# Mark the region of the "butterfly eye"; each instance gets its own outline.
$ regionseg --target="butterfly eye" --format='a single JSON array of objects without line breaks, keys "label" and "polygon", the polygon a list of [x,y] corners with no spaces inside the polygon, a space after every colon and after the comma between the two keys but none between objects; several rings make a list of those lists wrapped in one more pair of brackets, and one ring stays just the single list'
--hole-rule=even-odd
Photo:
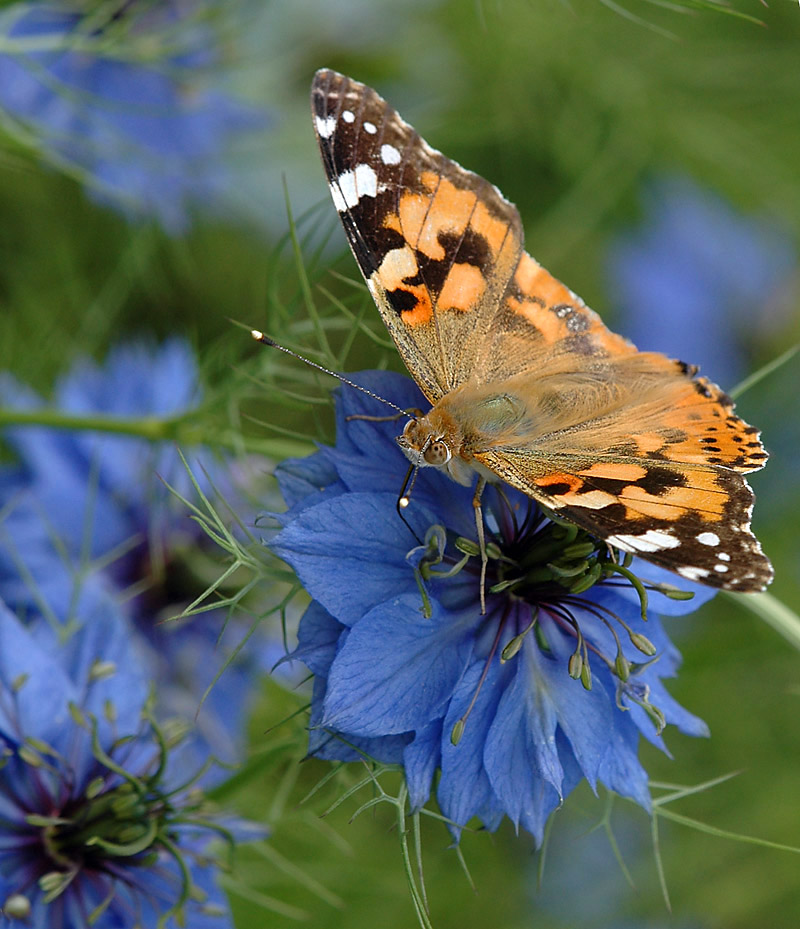
[{"label": "butterfly eye", "polygon": [[439,440],[435,440],[424,450],[424,459],[430,465],[435,466],[439,466],[443,465],[449,461],[451,457],[450,449],[444,441]]}]

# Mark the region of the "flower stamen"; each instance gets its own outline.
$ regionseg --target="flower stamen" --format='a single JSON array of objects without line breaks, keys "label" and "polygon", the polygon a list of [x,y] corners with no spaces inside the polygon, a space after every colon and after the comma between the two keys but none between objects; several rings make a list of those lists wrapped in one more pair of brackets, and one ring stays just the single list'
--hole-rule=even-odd
[{"label": "flower stamen", "polygon": [[487,676],[510,612],[511,605],[507,603],[504,608],[503,614],[498,624],[493,642],[485,661],[482,673],[466,711],[454,725],[451,734],[451,742],[454,746],[458,744],[463,735],[467,720],[473,709]]},{"label": "flower stamen", "polygon": [[539,608],[535,607],[533,611],[533,615],[530,623],[523,631],[512,638],[503,649],[501,653],[501,663],[505,663],[516,655],[522,646],[524,639],[537,623],[539,614]]}]

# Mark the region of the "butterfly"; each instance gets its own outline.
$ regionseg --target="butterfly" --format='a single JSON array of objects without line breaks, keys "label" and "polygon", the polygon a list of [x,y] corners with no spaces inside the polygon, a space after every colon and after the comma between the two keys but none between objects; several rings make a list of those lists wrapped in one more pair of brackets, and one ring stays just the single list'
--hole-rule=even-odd
[{"label": "butterfly", "polygon": [[431,406],[429,413],[411,418],[397,441],[414,465],[443,468],[455,480],[468,486],[477,479],[474,502],[484,570],[486,558],[479,498],[487,481],[503,481],[553,513],[613,546],[671,570],[686,579],[740,592],[763,591],[774,573],[750,527],[754,496],[743,475],[762,468],[767,458],[757,430],[735,415],[732,400],[692,366],[655,352],[639,352],[630,341],[608,330],[596,313],[525,251],[519,211],[492,184],[433,149],[370,87],[330,70],[318,71],[311,90],[313,121],[333,201],[367,286],[403,360]]}]

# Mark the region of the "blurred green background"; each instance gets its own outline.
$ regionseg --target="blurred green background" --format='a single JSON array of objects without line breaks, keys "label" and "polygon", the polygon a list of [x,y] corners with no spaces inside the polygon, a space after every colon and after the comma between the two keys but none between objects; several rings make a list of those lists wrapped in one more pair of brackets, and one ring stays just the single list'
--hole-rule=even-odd
[{"label": "blurred green background", "polygon": [[[299,441],[332,438],[331,406],[321,401],[332,384],[254,346],[228,319],[240,320],[345,370],[399,364],[359,279],[328,197],[307,107],[313,71],[327,65],[374,86],[437,148],[493,181],[521,210],[529,251],[624,334],[629,324],[616,303],[609,256],[621,237],[635,235],[644,221],[643,193],[654,178],[682,176],[727,201],[733,211],[777,229],[796,255],[800,230],[800,9],[794,0],[732,0],[734,8],[761,23],[693,4],[512,0],[494,2],[343,0],[298,3],[243,3],[227,39],[226,86],[267,112],[270,124],[235,154],[236,186],[221,216],[199,213],[185,235],[169,235],[150,222],[131,223],[87,198],[84,188],[9,138],[0,152],[0,366],[45,392],[78,354],[102,356],[110,345],[134,336],[185,333],[196,346],[210,390],[207,434],[239,420],[252,442],[269,438],[276,458],[290,446],[264,423],[293,428]],[[516,927],[792,927],[800,925],[800,862],[796,856],[661,821],[658,841],[673,911],[663,902],[648,817],[617,800],[609,817],[634,886],[627,882],[603,828],[608,802],[581,789],[555,817],[543,873],[531,839],[504,826],[497,835],[466,835],[461,846],[476,887],[471,889],[441,823],[425,823],[425,873],[434,925],[442,929],[476,925]],[[642,753],[654,781],[692,785],[735,772],[735,777],[669,808],[720,829],[800,846],[800,660],[796,650],[732,598],[721,596],[697,614],[666,625],[686,661],[671,691],[682,704],[710,723],[710,742],[666,733],[673,760],[643,746]],[[356,799],[320,819],[352,773],[300,804],[328,768],[316,760],[303,763],[302,719],[271,729],[297,708],[299,698],[270,683],[252,727],[252,746],[261,767],[233,800],[244,810],[261,812],[275,827],[266,851],[242,850],[230,882],[239,926],[394,927],[414,926],[391,813],[379,809],[350,823]],[[753,524],[777,570],[772,593],[795,609],[800,602],[799,365],[796,358],[740,397],[738,411],[761,428],[774,460],[751,481],[759,498]],[[676,307],[675,324],[700,341],[733,340],[747,375],[800,339],[800,282],[796,267],[782,278],[781,292],[752,300],[734,320],[721,308],[713,330],[697,327]],[[307,294],[320,316],[332,354],[320,341]],[[298,246],[290,240],[289,202]]]}]

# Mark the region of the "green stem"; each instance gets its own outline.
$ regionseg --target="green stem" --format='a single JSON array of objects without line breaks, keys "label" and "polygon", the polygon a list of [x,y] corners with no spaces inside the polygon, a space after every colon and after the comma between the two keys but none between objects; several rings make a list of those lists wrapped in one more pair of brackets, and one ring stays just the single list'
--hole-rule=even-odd
[{"label": "green stem", "polygon": [[171,441],[185,446],[206,445],[231,451],[239,451],[279,458],[304,456],[313,450],[310,442],[288,439],[245,439],[228,431],[222,431],[216,428],[199,426],[185,417],[175,418],[126,418],[98,415],[83,416],[52,409],[22,410],[0,408],[0,429],[11,426],[41,427],[74,431],[90,431],[137,437],[149,441]]},{"label": "green stem", "polygon": [[408,826],[406,822],[405,813],[407,794],[407,788],[404,783],[396,800],[398,834],[400,838],[404,870],[417,918],[422,929],[432,929],[432,924],[428,915],[424,898],[418,887],[411,858],[408,840]]},{"label": "green stem", "polygon": [[99,415],[85,415],[69,414],[62,411],[49,409],[25,410],[0,409],[0,427],[17,425],[38,426],[76,431],[99,431],[108,433],[138,436],[152,441],[161,440],[177,439],[186,421],[180,419],[134,418],[123,418]]}]

